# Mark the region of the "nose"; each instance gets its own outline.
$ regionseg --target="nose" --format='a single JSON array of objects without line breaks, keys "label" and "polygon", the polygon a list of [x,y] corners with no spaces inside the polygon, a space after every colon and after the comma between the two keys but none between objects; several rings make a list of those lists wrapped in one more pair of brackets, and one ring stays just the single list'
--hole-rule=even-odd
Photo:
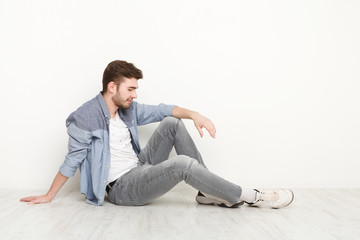
[{"label": "nose", "polygon": [[134,90],[131,96],[133,98],[137,98],[137,94],[135,90]]}]

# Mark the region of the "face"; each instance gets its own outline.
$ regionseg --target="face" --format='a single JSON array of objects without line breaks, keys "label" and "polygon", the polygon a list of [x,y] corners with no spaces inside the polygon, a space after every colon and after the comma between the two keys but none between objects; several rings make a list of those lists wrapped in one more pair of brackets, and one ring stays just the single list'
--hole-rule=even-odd
[{"label": "face", "polygon": [[126,109],[130,107],[131,102],[137,97],[136,89],[138,88],[138,80],[135,78],[125,78],[124,76],[124,79],[120,84],[119,86],[114,85],[114,92],[112,97],[112,101],[113,101],[115,105],[122,109]]}]

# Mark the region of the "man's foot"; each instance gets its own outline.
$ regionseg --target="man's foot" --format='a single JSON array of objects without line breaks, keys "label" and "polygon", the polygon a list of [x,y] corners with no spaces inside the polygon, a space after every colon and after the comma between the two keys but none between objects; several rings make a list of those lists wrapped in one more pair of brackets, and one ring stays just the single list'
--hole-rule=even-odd
[{"label": "man's foot", "polygon": [[252,203],[248,203],[250,206],[255,207],[268,207],[276,209],[285,207],[291,204],[294,198],[294,195],[292,191],[288,189],[268,189],[258,190],[254,190],[257,191],[257,199],[256,201]]},{"label": "man's foot", "polygon": [[244,203],[243,201],[233,204],[227,201],[216,197],[205,193],[202,193],[199,191],[196,197],[196,201],[200,204],[211,205],[217,205],[217,206],[233,208],[243,205]]}]

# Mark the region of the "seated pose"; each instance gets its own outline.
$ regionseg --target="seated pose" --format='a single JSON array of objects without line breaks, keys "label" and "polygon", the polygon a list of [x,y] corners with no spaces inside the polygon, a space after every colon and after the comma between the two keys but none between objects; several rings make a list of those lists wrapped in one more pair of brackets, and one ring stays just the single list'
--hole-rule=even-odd
[{"label": "seated pose", "polygon": [[[210,204],[228,207],[235,207],[246,203],[250,206],[266,206],[272,208],[281,208],[287,206],[293,201],[294,195],[292,191],[287,189],[253,189],[243,188],[214,174],[207,169],[201,156],[181,119],[192,119],[202,138],[204,127],[214,139],[216,131],[215,127],[211,120],[196,112],[176,106],[162,104],[156,105],[144,105],[133,101],[137,96],[138,80],[143,77],[142,72],[131,63],[124,61],[117,60],[108,64],[103,75],[103,90],[94,98],[84,104],[69,116],[66,121],[67,130],[69,137],[68,152],[49,190],[45,195],[26,197],[19,200],[33,204],[50,202],[56,195],[68,178],[73,176],[79,167],[81,171],[81,193],[85,194],[87,203],[97,205],[103,205],[106,192],[110,202],[119,205],[137,206],[146,204],[163,195],[183,180],[199,191],[196,197],[196,201],[201,204]],[[161,121],[144,149],[140,149],[138,134],[138,126]],[[169,159],[169,154],[173,147],[178,155]]]}]

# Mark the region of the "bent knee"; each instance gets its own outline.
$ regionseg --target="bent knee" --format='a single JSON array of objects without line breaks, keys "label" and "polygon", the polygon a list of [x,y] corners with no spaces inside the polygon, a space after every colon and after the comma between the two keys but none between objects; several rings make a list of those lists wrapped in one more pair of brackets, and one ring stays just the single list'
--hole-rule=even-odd
[{"label": "bent knee", "polygon": [[177,129],[180,124],[182,124],[182,123],[181,119],[176,118],[176,117],[169,116],[165,118],[161,121],[161,125],[164,125],[166,127],[171,128],[175,127]]}]

